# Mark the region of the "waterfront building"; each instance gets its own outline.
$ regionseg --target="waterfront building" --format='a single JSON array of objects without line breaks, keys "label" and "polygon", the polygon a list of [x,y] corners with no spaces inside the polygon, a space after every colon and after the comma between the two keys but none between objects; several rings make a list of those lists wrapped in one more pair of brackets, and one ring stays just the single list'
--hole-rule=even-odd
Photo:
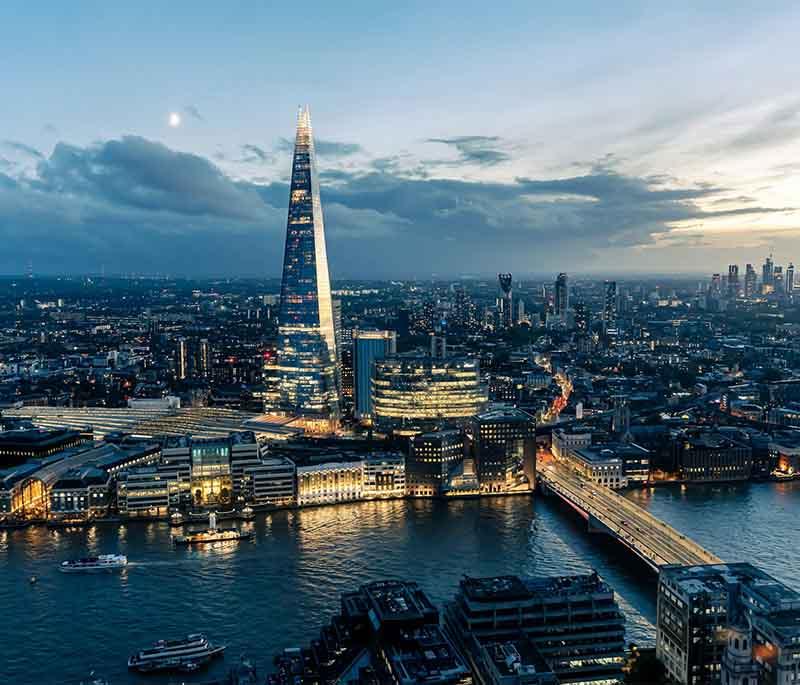
[{"label": "waterfront building", "polygon": [[363,499],[379,499],[404,497],[406,493],[406,458],[401,454],[385,453],[381,454],[374,454],[365,459],[363,463],[363,476],[362,495]]},{"label": "waterfront building", "polygon": [[364,481],[363,474],[363,460],[353,461],[335,461],[297,466],[297,502],[299,506],[329,504],[350,501],[354,501],[362,499]]},{"label": "waterfront building", "polygon": [[522,578],[515,576],[463,579],[453,602],[445,607],[445,626],[455,642],[477,667],[484,661],[481,653],[492,645],[524,642],[529,650],[535,650],[561,684],[621,684],[624,658],[624,617],[615,599],[613,590],[594,574],[543,578]]},{"label": "waterfront building", "polygon": [[583,425],[575,425],[564,428],[557,428],[552,431],[551,442],[551,450],[554,456],[558,459],[564,460],[568,458],[573,450],[591,446],[593,432],[590,427]]},{"label": "waterfront building", "polygon": [[674,463],[680,480],[687,482],[738,481],[749,480],[753,469],[753,459],[751,447],[718,431],[701,428],[681,431],[674,440],[672,446]]},{"label": "waterfront building", "polygon": [[180,493],[177,482],[162,476],[157,465],[151,465],[131,469],[123,473],[118,480],[116,490],[118,511],[121,516],[131,518],[166,518],[172,509],[176,509],[180,503]]},{"label": "waterfront building", "polygon": [[[657,655],[672,680],[682,685],[741,685],[747,679],[751,685],[783,685],[800,680],[800,594],[747,562],[696,566],[669,566],[662,568],[659,576],[657,614]],[[738,676],[740,680],[732,681],[730,676]],[[755,670],[758,677],[750,680]]]},{"label": "waterfront building", "polygon": [[486,394],[480,382],[478,359],[466,358],[434,359],[428,357],[398,356],[375,361],[372,382],[373,407],[376,420],[383,429],[410,427],[417,427],[451,421],[464,423],[481,410],[486,400]]},{"label": "waterfront building", "polygon": [[351,685],[471,685],[473,681],[469,669],[463,659],[439,625],[439,612],[417,583],[386,579],[362,585],[358,591],[342,594],[341,609],[308,648],[289,647],[276,657],[276,672],[268,678],[269,685],[318,685],[322,683],[347,683]]},{"label": "waterfront building", "polygon": [[536,452],[535,433],[536,427],[535,418],[522,410],[510,408],[493,410],[476,415],[471,422],[472,443],[478,478],[483,492],[492,493],[507,492],[525,484],[532,490],[535,484],[535,464]]},{"label": "waterfront building", "polygon": [[280,507],[293,505],[296,501],[296,466],[290,459],[279,456],[272,457],[268,455],[259,458],[256,462],[243,465],[241,478],[238,482],[234,480],[234,490],[238,485],[243,501],[250,504]]},{"label": "waterfront building", "polygon": [[372,390],[372,382],[373,370],[375,361],[396,354],[396,332],[383,330],[384,331],[358,331],[353,334],[353,385],[355,397],[355,414],[357,419],[370,421],[373,415]]},{"label": "waterfront building", "polygon": [[442,494],[442,490],[449,473],[464,459],[465,441],[465,433],[459,429],[446,430],[417,434],[411,439],[409,454],[406,466],[407,490],[411,497],[435,497]]},{"label": "waterfront building", "polygon": [[574,470],[599,485],[614,489],[626,488],[628,482],[624,470],[623,461],[615,450],[605,445],[598,445],[573,449],[567,460]]},{"label": "waterfront building", "polygon": [[281,293],[278,340],[279,408],[286,413],[302,417],[310,432],[330,432],[336,428],[340,412],[336,370],[337,354],[322,209],[309,109],[305,107],[299,110],[293,160]]}]

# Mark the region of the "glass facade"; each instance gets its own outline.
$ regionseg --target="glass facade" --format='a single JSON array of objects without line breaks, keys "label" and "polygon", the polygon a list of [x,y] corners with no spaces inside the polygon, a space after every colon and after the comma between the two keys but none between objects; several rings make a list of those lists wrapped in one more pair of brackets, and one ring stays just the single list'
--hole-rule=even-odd
[{"label": "glass facade", "polygon": [[336,345],[323,219],[309,111],[307,107],[299,110],[293,161],[281,293],[278,358],[279,390],[279,408],[286,413],[334,424],[339,415],[339,401],[336,379]]}]

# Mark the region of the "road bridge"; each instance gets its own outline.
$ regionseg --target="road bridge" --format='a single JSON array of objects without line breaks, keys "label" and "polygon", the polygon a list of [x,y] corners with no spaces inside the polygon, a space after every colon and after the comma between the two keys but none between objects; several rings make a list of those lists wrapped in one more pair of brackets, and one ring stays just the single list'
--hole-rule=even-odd
[{"label": "road bridge", "polygon": [[539,462],[538,479],[545,492],[555,494],[587,520],[590,531],[606,533],[616,539],[657,572],[663,566],[672,564],[691,565],[723,563],[720,559],[652,514],[608,488],[597,484],[557,461]]}]

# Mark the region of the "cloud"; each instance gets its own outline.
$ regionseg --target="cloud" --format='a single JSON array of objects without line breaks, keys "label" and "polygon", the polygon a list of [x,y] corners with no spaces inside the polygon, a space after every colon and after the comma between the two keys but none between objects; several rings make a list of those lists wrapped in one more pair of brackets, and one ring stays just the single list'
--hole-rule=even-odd
[{"label": "cloud", "polygon": [[[321,187],[333,277],[370,277],[439,274],[553,271],[557,262],[575,269],[594,264],[609,250],[664,244],[700,245],[701,238],[681,239],[673,227],[695,222],[701,235],[703,220],[716,217],[782,212],[788,208],[712,204],[721,197],[732,197],[731,189],[709,184],[686,185],[666,176],[635,177],[614,172],[612,160],[589,165],[589,173],[549,179],[522,177],[500,183],[427,177],[405,170],[410,160],[402,154],[357,171],[341,168],[324,172]],[[13,271],[34,252],[38,270],[85,272],[103,262],[109,271],[178,272],[193,274],[279,274],[289,195],[286,181],[234,181],[207,158],[174,150],[141,137],[128,136],[83,147],[58,143],[49,157],[40,159],[33,175],[0,174],[0,271]],[[272,152],[250,145],[241,148],[257,160],[268,158]]]},{"label": "cloud", "polygon": [[262,148],[253,144],[246,144],[241,146],[242,154],[242,158],[236,161],[247,163],[270,163],[274,161],[274,155],[266,151]]},{"label": "cloud", "polygon": [[796,101],[774,109],[764,116],[755,124],[720,144],[716,144],[706,149],[713,151],[749,152],[786,144],[800,138],[800,101]]},{"label": "cloud", "polygon": [[183,107],[183,111],[185,114],[194,119],[201,122],[205,122],[206,121],[204,117],[199,110],[195,105],[190,104]]},{"label": "cloud", "polygon": [[455,148],[459,154],[459,163],[472,163],[484,166],[493,166],[509,160],[511,155],[499,148],[500,138],[495,136],[458,136],[449,138],[430,138],[425,142],[444,144]]},{"label": "cloud", "polygon": [[5,140],[0,142],[0,146],[28,157],[36,159],[42,159],[43,157],[42,153],[38,150],[26,144],[15,141]]}]

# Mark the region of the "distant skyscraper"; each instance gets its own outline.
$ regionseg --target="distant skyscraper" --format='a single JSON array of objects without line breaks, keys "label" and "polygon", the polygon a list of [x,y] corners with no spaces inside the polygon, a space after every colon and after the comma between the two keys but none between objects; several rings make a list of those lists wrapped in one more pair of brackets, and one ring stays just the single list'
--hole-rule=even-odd
[{"label": "distant skyscraper", "polygon": [[607,324],[615,322],[617,317],[617,285],[616,281],[605,281],[605,291],[604,304],[603,319]]},{"label": "distant skyscraper", "polygon": [[504,328],[510,328],[513,323],[513,305],[512,282],[512,274],[498,274],[498,278],[502,293],[501,302],[501,326]]},{"label": "distant skyscraper", "polygon": [[783,295],[785,293],[784,282],[784,277],[783,270],[782,266],[774,266],[773,271],[773,292]]},{"label": "distant skyscraper", "polygon": [[734,264],[735,265],[729,265],[728,270],[728,299],[736,299],[739,295],[740,291],[739,276],[739,266]]},{"label": "distant skyscraper", "polygon": [[555,300],[554,304],[555,308],[555,315],[564,317],[569,307],[569,296],[568,279],[567,274],[562,272],[558,276],[555,282]]},{"label": "distant skyscraper", "polygon": [[787,268],[785,278],[785,285],[786,293],[790,295],[793,293],[794,287],[794,267],[793,263],[790,263]]},{"label": "distant skyscraper", "polygon": [[177,380],[185,380],[188,376],[188,367],[189,363],[188,352],[188,344],[186,338],[180,337],[176,340],[175,357],[175,372]]},{"label": "distant skyscraper", "polygon": [[774,265],[771,254],[765,261],[762,267],[762,292],[767,293],[772,291],[773,283],[773,277]]},{"label": "distant skyscraper", "polygon": [[211,354],[210,345],[208,339],[200,339],[197,348],[197,359],[196,364],[198,373],[203,377],[207,377],[210,376],[211,368]]},{"label": "distant skyscraper", "polygon": [[299,110],[293,161],[282,282],[278,337],[278,363],[280,378],[280,410],[306,418],[310,430],[328,430],[334,426],[340,413],[336,368],[337,354],[322,209],[309,110],[305,107]]},{"label": "distant skyscraper", "polygon": [[756,294],[757,276],[752,264],[747,264],[744,285],[744,294],[746,299],[752,299]]},{"label": "distant skyscraper", "polygon": [[371,382],[375,361],[396,353],[396,335],[394,331],[359,331],[354,335],[353,348],[353,362],[356,417],[360,419],[372,419],[373,407],[371,388]]}]

